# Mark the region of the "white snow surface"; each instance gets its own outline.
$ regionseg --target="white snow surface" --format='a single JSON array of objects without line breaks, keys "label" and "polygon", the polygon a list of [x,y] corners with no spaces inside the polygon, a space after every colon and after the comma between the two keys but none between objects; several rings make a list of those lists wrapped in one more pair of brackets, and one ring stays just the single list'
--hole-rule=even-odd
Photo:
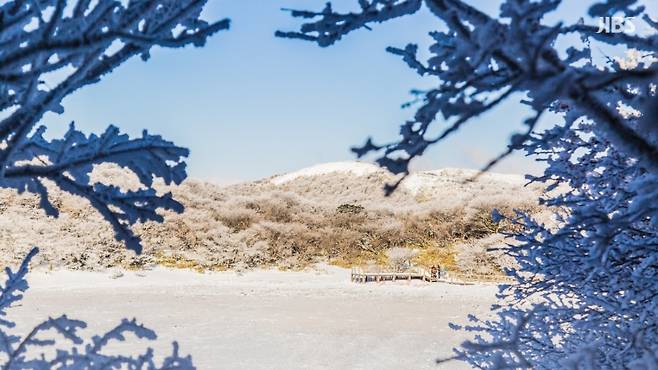
[{"label": "white snow surface", "polygon": [[[489,182],[502,183],[515,186],[522,186],[525,182],[523,176],[514,174],[503,174],[491,172],[480,174],[478,170],[454,168],[444,168],[435,170],[412,172],[402,183],[403,188],[413,193],[421,191],[434,186],[448,183],[465,182],[477,177],[476,182]],[[285,174],[274,176],[269,181],[275,185],[282,185],[303,177],[308,177],[319,176],[337,173],[350,174],[360,177],[376,173],[386,173],[386,170],[374,164],[365,162],[355,161],[343,161],[339,162],[332,162],[315,165]]]},{"label": "white snow surface", "polygon": [[367,175],[383,171],[383,169],[374,164],[364,162],[352,161],[345,161],[341,162],[333,162],[316,165],[286,174],[273,177],[270,181],[276,185],[282,185],[292,181],[301,177],[305,177],[318,176],[335,173],[346,173],[358,176],[367,176]]},{"label": "white snow surface", "polygon": [[84,337],[110,329],[124,317],[135,318],[157,332],[159,341],[143,343],[130,336],[127,342],[115,344],[110,350],[133,353],[147,344],[155,348],[157,358],[171,351],[171,341],[178,340],[183,354],[191,354],[198,369],[247,369],[254,370],[277,369],[317,369],[321,370],[366,369],[398,370],[403,369],[451,370],[470,369],[466,364],[455,362],[437,367],[435,358],[452,356],[451,349],[470,337],[468,333],[452,331],[448,326],[449,322],[466,322],[465,313],[487,315],[489,305],[495,301],[496,286],[490,285],[461,286],[415,281],[358,284],[350,282],[348,270],[327,266],[317,266],[311,270],[296,272],[258,270],[241,275],[231,272],[206,273],[158,268],[152,271],[88,272],[75,271],[33,272],[29,275],[30,287],[22,302],[9,310],[9,318],[18,322],[17,330],[23,334],[40,321],[66,313],[70,317],[87,321],[90,327],[82,332]]},{"label": "white snow surface", "polygon": [[440,191],[455,185],[467,185],[470,183],[499,185],[517,187],[522,187],[527,182],[522,175],[491,173],[481,173],[477,170],[453,168],[445,168],[431,171],[421,171],[412,173],[402,182],[401,187],[410,193],[415,195],[427,191]]}]

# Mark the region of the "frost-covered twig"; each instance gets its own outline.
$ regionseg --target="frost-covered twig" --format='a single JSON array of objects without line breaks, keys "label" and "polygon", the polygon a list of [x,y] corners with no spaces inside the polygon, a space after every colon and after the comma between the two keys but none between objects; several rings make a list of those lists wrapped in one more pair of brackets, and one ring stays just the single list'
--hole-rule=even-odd
[{"label": "frost-covered twig", "polygon": [[[49,201],[46,180],[73,194],[87,198],[114,227],[117,237],[137,252],[141,251],[140,239],[132,231],[130,226],[137,221],[161,220],[158,209],[182,210],[182,206],[171,198],[170,194],[158,195],[152,187],[154,177],[178,184],[186,177],[184,158],[189,154],[186,150],[145,131],[141,139],[130,139],[112,125],[101,135],[85,135],[71,127],[62,140],[44,140],[45,125],[36,128],[46,112],[62,113],[61,100],[80,88],[96,82],[135,55],[147,60],[153,47],[182,47],[187,45],[202,46],[210,35],[230,27],[227,18],[210,24],[200,18],[206,0],[156,0],[121,2],[116,1],[12,0],[0,5],[0,108],[4,118],[0,122],[0,186],[39,194],[42,200],[41,205],[49,215],[57,215],[58,211]],[[95,164],[111,162],[136,174],[144,188],[133,192],[111,186],[90,183],[89,175]]]},{"label": "frost-covered twig", "polygon": [[[487,170],[512,150],[522,149],[548,166],[542,176],[528,177],[529,181],[546,183],[548,193],[540,200],[553,211],[552,217],[539,219],[519,211],[510,221],[519,232],[508,235],[517,239],[506,251],[519,265],[507,271],[518,283],[500,288],[501,304],[494,307],[495,319],[476,322],[464,328],[477,334],[476,339],[456,349],[455,357],[483,369],[654,369],[658,367],[658,175],[658,67],[658,34],[605,33],[581,20],[575,24],[546,24],[544,15],[560,7],[560,0],[504,0],[498,19],[461,0],[427,0],[423,3],[447,26],[447,31],[432,32],[431,56],[425,64],[417,60],[415,45],[389,49],[420,74],[436,79],[438,86],[428,91],[414,118],[402,125],[400,141],[378,146],[369,139],[363,147],[354,149],[359,156],[378,151],[383,153],[378,162],[396,173],[407,173],[410,161],[475,117],[511,96],[524,96],[523,102],[534,111],[534,116],[524,121],[527,131],[513,136],[507,151],[487,165]],[[655,28],[655,23],[635,1],[608,1],[591,4],[589,13],[591,17],[626,16]],[[592,56],[592,43],[602,43],[631,53],[631,60],[608,59],[601,63]],[[314,30],[333,28],[341,19],[326,13],[306,14],[319,24],[301,29],[301,35],[319,36]],[[545,132],[535,132],[535,125],[544,111],[562,116],[563,121]],[[558,38],[576,33],[582,42],[558,50]],[[445,123],[446,127],[438,136],[429,137],[429,126]]]},{"label": "frost-covered twig", "polygon": [[[430,33],[434,41],[429,50],[431,55],[425,64],[416,59],[417,46],[411,43],[404,48],[388,48],[391,53],[401,55],[410,68],[436,79],[437,87],[425,94],[423,103],[413,118],[401,126],[401,140],[377,146],[369,139],[364,146],[353,149],[359,157],[371,152],[384,151],[378,162],[395,173],[408,173],[409,162],[424,153],[428,147],[441,141],[473,118],[493,108],[500,102],[518,93],[527,94],[525,102],[538,114],[557,104],[567,107],[580,106],[582,114],[597,121],[597,129],[616,145],[623,147],[651,167],[658,162],[658,144],[625,124],[615,111],[600,111],[601,107],[615,106],[618,101],[628,102],[641,111],[647,102],[641,93],[631,97],[626,93],[628,84],[645,91],[658,81],[658,69],[624,70],[614,65],[602,70],[585,61],[592,60],[588,42],[582,49],[570,48],[562,58],[554,43],[561,36],[576,32],[585,40],[589,38],[605,43],[654,53],[658,43],[658,36],[630,36],[623,33],[596,33],[597,27],[580,23],[572,25],[547,25],[542,22],[544,15],[558,8],[561,0],[548,0],[536,2],[513,0],[503,2],[499,20],[460,0],[425,0],[425,5],[448,27],[448,31],[434,31]],[[378,7],[362,1],[363,12],[346,15],[337,12],[329,5],[321,12],[293,11],[293,16],[314,19],[312,23],[304,23],[298,32],[277,32],[278,36],[316,41],[320,46],[328,46],[356,28],[363,27],[374,20],[382,21],[416,12],[420,7],[420,2],[401,1]],[[623,11],[629,14],[642,14],[643,8],[629,9],[630,4],[593,7],[592,15],[601,15],[603,11]],[[527,134],[514,135],[509,149],[519,149]],[[444,124],[448,126],[438,135],[430,136],[430,126]],[[533,118],[524,121],[531,132]],[[488,168],[506,156],[510,150],[486,167]],[[397,10],[392,4],[405,5],[404,11]]]}]

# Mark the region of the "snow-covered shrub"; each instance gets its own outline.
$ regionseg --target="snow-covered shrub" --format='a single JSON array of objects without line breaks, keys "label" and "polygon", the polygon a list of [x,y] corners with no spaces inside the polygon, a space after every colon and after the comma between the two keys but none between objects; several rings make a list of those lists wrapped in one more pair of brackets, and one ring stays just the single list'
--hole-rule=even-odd
[{"label": "snow-covered shrub", "polygon": [[514,266],[514,261],[507,257],[499,250],[509,242],[503,234],[497,233],[483,238],[474,240],[472,239],[459,244],[454,248],[459,251],[456,263],[460,271],[467,274],[482,275],[497,275],[503,273],[503,267],[510,267]]},{"label": "snow-covered shrub", "polygon": [[344,203],[346,204],[342,204],[335,209],[339,213],[360,214],[364,209],[364,207],[359,205]]},{"label": "snow-covered shrub", "polygon": [[[417,45],[387,49],[400,57],[413,69],[436,80],[436,87],[416,94],[421,105],[413,118],[401,125],[401,140],[379,146],[369,139],[364,146],[353,150],[360,156],[372,152],[382,153],[378,163],[395,173],[407,174],[410,161],[479,115],[518,95],[534,113],[524,121],[526,131],[513,135],[507,150],[484,167],[488,169],[514,150],[523,149],[549,165],[543,176],[529,180],[547,184],[549,192],[542,201],[556,212],[548,223],[521,212],[507,219],[518,227],[514,235],[518,241],[506,250],[518,266],[508,271],[518,282],[501,290],[501,304],[496,307],[497,320],[477,321],[466,327],[479,335],[456,350],[456,357],[484,369],[555,368],[584,369],[654,369],[658,367],[658,333],[656,329],[658,300],[658,238],[658,99],[655,94],[658,87],[658,24],[636,0],[593,2],[588,13],[595,20],[622,19],[622,31],[605,30],[598,24],[587,24],[584,18],[573,24],[549,24],[545,15],[560,8],[561,0],[503,0],[497,18],[462,0],[359,0],[360,11],[349,13],[336,12],[329,3],[322,12],[292,11],[293,16],[306,19],[299,32],[278,32],[279,36],[313,41],[326,47],[353,30],[418,11],[424,4],[446,27],[429,34],[434,41],[426,64],[417,59]],[[543,133],[534,132],[540,119],[549,112],[562,117],[562,122]],[[632,60],[596,56],[593,50],[631,52]],[[447,125],[437,135],[432,128],[440,123]],[[394,191],[400,182],[387,188]]]},{"label": "snow-covered shrub", "polygon": [[396,271],[403,271],[411,267],[413,258],[418,255],[419,251],[414,249],[398,247],[394,247],[389,249],[385,252],[389,265]]},{"label": "snow-covered shrub", "polygon": [[120,342],[131,336],[141,340],[155,340],[157,336],[153,331],[140,324],[135,320],[124,320],[108,332],[94,336],[89,340],[82,339],[79,332],[87,327],[86,322],[69,318],[65,315],[55,318],[49,318],[36,326],[28,333],[22,336],[13,332],[16,324],[9,319],[11,306],[19,302],[28,288],[26,277],[31,259],[39,252],[35,247],[26,256],[17,271],[6,268],[7,279],[0,289],[0,368],[7,370],[29,369],[33,370],[78,369],[97,370],[108,369],[161,370],[177,370],[195,369],[190,356],[183,357],[179,356],[178,344],[174,341],[172,354],[164,358],[160,364],[156,364],[153,351],[150,347],[144,352],[136,355],[120,354],[108,354],[108,347],[112,347],[113,342]]},{"label": "snow-covered shrub", "polygon": [[[35,267],[59,267],[99,270],[112,266],[136,267],[158,263],[182,266],[193,260],[203,269],[251,268],[282,264],[281,256],[286,256],[289,267],[303,267],[310,263],[328,259],[348,265],[377,255],[388,248],[398,246],[429,249],[459,255],[468,249],[457,246],[450,250],[443,248],[468,240],[469,245],[492,232],[490,214],[493,207],[503,211],[510,207],[533,211],[539,189],[523,188],[523,179],[517,175],[510,186],[508,181],[498,181],[494,175],[481,177],[474,183],[461,183],[469,174],[456,176],[456,171],[436,172],[437,176],[417,174],[424,184],[415,183],[413,189],[402,188],[387,198],[381,191],[382,186],[394,177],[379,169],[385,176],[363,177],[327,175],[316,178],[299,178],[280,186],[263,180],[223,187],[190,178],[178,187],[154,183],[158,192],[170,192],[185,208],[185,213],[163,212],[164,223],[148,222],[133,227],[144,247],[142,254],[137,256],[112,238],[112,228],[93,208],[67,193],[54,189],[49,193],[51,200],[63,211],[58,219],[48,219],[39,208],[39,198],[33,194],[18,195],[8,189],[0,190],[0,199],[5,217],[0,217],[0,262],[17,263],[16,257],[28,253],[26,246],[38,244],[42,251],[32,260]],[[95,181],[116,183],[126,187],[134,186],[136,181],[114,169],[104,168],[93,173]],[[340,211],[343,204],[363,206],[358,213]],[[416,199],[416,190],[432,190],[420,201]],[[286,249],[294,247],[297,251],[292,257]],[[348,186],[352,190],[346,193],[341,186]],[[280,226],[262,228],[263,224]],[[287,224],[298,225],[288,229]]]}]

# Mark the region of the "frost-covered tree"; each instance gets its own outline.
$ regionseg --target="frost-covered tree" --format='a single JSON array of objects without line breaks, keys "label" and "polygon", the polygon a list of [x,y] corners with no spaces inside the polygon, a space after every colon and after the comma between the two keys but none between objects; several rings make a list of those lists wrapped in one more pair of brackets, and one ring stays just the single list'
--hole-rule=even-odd
[{"label": "frost-covered tree", "polygon": [[[563,368],[578,369],[651,369],[658,365],[658,298],[658,251],[656,247],[658,239],[655,211],[657,180],[655,175],[638,164],[638,160],[620,152],[605,139],[595,134],[594,124],[590,122],[569,122],[534,136],[524,148],[549,164],[543,176],[531,180],[545,182],[551,187],[565,187],[569,190],[541,199],[545,204],[558,210],[550,226],[520,212],[511,220],[525,231],[515,236],[518,243],[506,251],[517,260],[519,267],[508,271],[518,282],[501,290],[501,297],[507,301],[495,309],[500,319],[492,321],[481,321],[474,318],[467,330],[487,333],[493,337],[478,337],[458,351],[457,356],[483,368],[509,368],[528,367],[552,369],[558,364]],[[545,144],[550,136],[552,145]]]},{"label": "frost-covered tree", "polygon": [[[146,61],[153,46],[182,47],[188,45],[202,46],[210,35],[228,28],[229,20],[208,23],[199,17],[206,1],[198,0],[91,1],[87,0],[11,0],[0,4],[0,177],[0,186],[40,194],[42,207],[47,214],[56,216],[59,210],[49,202],[46,183],[50,183],[69,193],[86,198],[112,225],[118,238],[126,243],[127,247],[137,252],[141,251],[140,239],[130,230],[132,224],[149,220],[162,221],[158,208],[181,212],[183,207],[168,194],[158,194],[152,187],[154,178],[161,178],[166,183],[180,183],[186,176],[184,159],[189,151],[144,130],[141,138],[130,138],[112,125],[101,135],[85,135],[72,125],[62,139],[44,138],[46,127],[42,119],[47,112],[63,112],[62,99],[82,87],[96,83],[130,58],[138,56]],[[143,188],[129,191],[110,184],[92,183],[89,175],[94,166],[102,163],[113,163],[134,173],[140,180]]]},{"label": "frost-covered tree", "polygon": [[[43,115],[49,112],[62,113],[61,102],[66,96],[87,85],[96,83],[123,63],[136,55],[146,61],[153,47],[202,46],[210,35],[228,28],[229,20],[208,23],[200,18],[206,0],[134,0],[124,1],[102,0],[8,0],[0,3],[0,186],[39,194],[42,207],[48,215],[58,216],[58,209],[49,201],[48,188],[53,186],[88,200],[113,227],[117,237],[138,254],[141,250],[140,238],[131,231],[131,225],[149,220],[162,221],[161,209],[182,212],[183,208],[169,193],[159,194],[152,186],[157,177],[165,182],[179,184],[186,176],[184,159],[189,151],[146,131],[138,138],[130,138],[112,125],[101,135],[86,135],[71,126],[62,139],[48,139]],[[79,346],[83,343],[77,332],[86,323],[64,317],[44,321],[23,338],[8,333],[14,324],[8,320],[0,320],[0,359],[3,369],[193,369],[191,359],[179,357],[176,344],[172,356],[166,358],[161,367],[154,364],[151,350],[137,357],[102,354],[110,341],[123,339],[130,332],[140,338],[154,339],[156,334],[133,321],[125,320],[110,332],[94,338],[81,348],[66,349],[50,337],[39,337],[45,332],[53,332]],[[92,182],[90,175],[95,165],[111,163],[135,174],[142,186],[138,189],[123,189],[117,185]],[[6,309],[20,298],[27,285],[24,278],[35,249],[25,260],[17,273],[7,270],[8,280],[0,292],[0,316],[6,316]],[[33,347],[54,347],[54,358],[34,356],[43,354]]]},{"label": "frost-covered tree", "polygon": [[[508,271],[518,282],[501,288],[501,304],[494,307],[498,319],[479,321],[476,317],[467,329],[479,333],[475,340],[456,349],[456,357],[484,369],[530,368],[613,369],[658,369],[658,283],[658,117],[657,84],[658,25],[635,0],[596,2],[589,9],[590,17],[613,17],[623,26],[618,33],[581,20],[574,24],[547,24],[545,15],[560,8],[560,0],[503,0],[498,19],[477,9],[472,2],[456,0],[359,0],[360,11],[349,13],[335,12],[329,3],[322,12],[293,11],[291,15],[307,19],[299,32],[278,32],[279,36],[309,40],[328,47],[349,32],[374,23],[417,12],[424,5],[443,22],[445,30],[429,33],[434,41],[425,64],[416,58],[417,45],[387,49],[400,56],[410,67],[436,81],[436,87],[419,95],[422,102],[414,117],[402,125],[398,141],[378,146],[370,140],[355,151],[359,156],[372,152],[382,153],[379,163],[396,173],[407,174],[409,162],[474,118],[513,96],[523,96],[522,102],[535,112],[524,121],[527,131],[513,135],[507,150],[484,168],[488,169],[513,150],[523,149],[548,165],[543,176],[529,179],[546,183],[550,191],[542,201],[555,210],[554,219],[545,224],[521,212],[512,221],[524,227],[507,253],[515,257],[519,267]],[[609,58],[600,63],[591,49],[605,47],[620,51],[634,51],[633,61]],[[564,117],[555,127],[537,134],[536,125],[547,111]],[[646,34],[623,31],[642,26],[654,30]],[[438,135],[430,136],[431,126],[446,125]],[[581,42],[560,47],[561,41],[574,37]]]},{"label": "frost-covered tree", "polygon": [[[658,67],[625,69],[614,68],[598,69],[591,62],[590,40],[652,53],[656,50],[656,36],[645,37],[620,33],[597,32],[600,26],[583,23],[546,25],[542,23],[542,18],[559,7],[561,0],[509,0],[502,3],[499,18],[494,18],[461,0],[358,0],[360,11],[345,13],[335,12],[330,3],[320,12],[292,10],[292,16],[310,20],[302,25],[299,32],[277,32],[277,36],[312,41],[323,47],[330,46],[352,31],[416,12],[424,5],[443,22],[447,29],[429,32],[433,42],[429,50],[431,55],[425,64],[417,59],[417,45],[409,44],[403,48],[389,47],[388,52],[401,56],[406,63],[420,74],[435,79],[436,87],[424,92],[415,92],[422,103],[415,115],[400,127],[400,140],[386,144],[376,144],[370,139],[361,147],[352,149],[359,157],[371,152],[384,151],[378,163],[395,173],[408,173],[410,160],[422,154],[430,145],[438,143],[473,118],[493,108],[515,93],[528,95],[523,101],[536,113],[524,121],[528,131],[513,136],[508,149],[501,156],[521,147],[543,114],[550,110],[560,111],[576,106],[588,117],[596,121],[597,126],[612,142],[650,166],[658,162],[658,153],[654,138],[658,126],[647,124],[645,136],[627,125],[615,110],[617,102],[632,103],[637,110],[655,113],[658,109],[648,97],[650,86],[655,80]],[[629,9],[636,1],[611,1],[591,6],[590,15],[595,16],[621,13],[631,16],[643,15],[644,7]],[[581,48],[570,47],[561,53],[554,45],[561,35],[578,34],[583,41]],[[431,137],[430,125],[439,121],[447,127],[440,133]],[[642,21],[653,27],[658,27],[645,13]],[[630,83],[637,85],[640,91],[630,91],[623,87]]]}]

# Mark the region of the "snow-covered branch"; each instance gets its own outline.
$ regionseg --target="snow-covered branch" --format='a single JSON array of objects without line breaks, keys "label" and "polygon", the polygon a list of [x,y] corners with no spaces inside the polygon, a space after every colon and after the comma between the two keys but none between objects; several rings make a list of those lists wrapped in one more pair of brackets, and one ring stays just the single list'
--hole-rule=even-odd
[{"label": "snow-covered branch", "polygon": [[[182,47],[187,45],[202,46],[208,37],[230,26],[227,18],[210,24],[200,18],[206,0],[156,0],[121,2],[115,1],[13,0],[0,4],[0,110],[4,117],[0,122],[0,186],[37,193],[41,196],[41,204],[48,214],[56,216],[59,212],[48,200],[46,179],[68,192],[87,198],[113,226],[119,239],[126,241],[129,248],[139,252],[141,248],[139,238],[132,233],[130,225],[138,221],[162,221],[157,209],[168,209],[181,212],[183,207],[171,198],[170,194],[158,195],[152,187],[154,178],[160,178],[166,183],[179,184],[186,176],[184,159],[188,151],[145,131],[141,139],[130,139],[111,126],[101,135],[85,135],[71,127],[62,140],[48,140],[44,138],[45,126],[37,127],[46,112],[62,113],[61,100],[81,87],[99,82],[101,78],[132,57],[138,56],[147,61],[152,47]],[[135,173],[144,188],[134,192],[100,184],[91,184],[89,175],[95,165],[110,162]]]},{"label": "snow-covered branch", "polygon": [[[600,31],[600,27],[580,21],[574,24],[547,24],[544,15],[560,7],[560,0],[503,0],[498,19],[461,0],[427,0],[423,3],[444,23],[448,30],[432,32],[431,57],[424,63],[417,59],[417,45],[411,44],[403,48],[388,48],[418,73],[436,81],[436,86],[426,93],[414,117],[402,125],[398,141],[378,146],[370,139],[354,152],[361,156],[371,152],[382,152],[379,163],[398,173],[407,173],[409,162],[471,120],[513,96],[523,96],[523,102],[535,112],[525,120],[526,131],[513,135],[507,150],[487,165],[487,169],[513,150],[522,150],[548,166],[543,176],[529,177],[530,181],[546,183],[547,192],[540,202],[551,208],[552,216],[537,218],[520,212],[506,221],[514,225],[516,242],[506,249],[519,266],[507,271],[518,283],[501,287],[501,304],[493,308],[496,318],[486,321],[471,317],[472,324],[462,328],[476,333],[475,339],[456,349],[454,359],[461,359],[481,369],[655,369],[658,365],[658,181],[658,31],[647,35]],[[635,0],[594,2],[588,11],[591,17],[627,16],[656,29],[656,23]],[[313,30],[332,26],[331,7],[325,13],[305,14],[321,24],[301,29],[300,34],[320,43]],[[600,63],[592,53],[594,42],[628,52],[628,58],[609,58]],[[536,124],[544,112],[556,113],[564,121],[543,132],[536,132]],[[581,40],[558,50],[558,38],[575,33]],[[432,125],[446,125],[442,130],[428,130]]]},{"label": "snow-covered branch", "polygon": [[[58,210],[49,202],[47,189],[43,184],[43,180],[49,180],[67,192],[87,198],[113,226],[118,238],[125,241],[128,247],[138,252],[142,250],[138,239],[131,231],[130,224],[152,220],[160,222],[164,219],[155,211],[160,208],[182,212],[183,208],[181,204],[173,200],[170,193],[159,195],[152,187],[154,177],[160,178],[167,184],[179,184],[186,178],[185,163],[181,160],[188,155],[189,151],[163,139],[157,135],[150,135],[145,131],[140,139],[130,139],[126,134],[120,134],[116,127],[111,126],[100,136],[92,135],[86,136],[71,125],[63,139],[48,140],[44,138],[45,126],[41,127],[15,150],[12,165],[5,168],[4,180],[0,184],[5,187],[14,187],[20,192],[27,190],[41,195],[41,205],[48,214],[58,216]],[[90,184],[90,175],[96,164],[113,163],[129,170],[137,176],[145,188],[135,191],[125,191],[115,186],[110,186],[99,183]],[[33,158],[38,158],[38,164],[34,164]]]},{"label": "snow-covered branch", "polygon": [[[545,15],[559,7],[560,0],[531,1],[505,1],[500,8],[500,19],[495,18],[460,0],[426,0],[423,4],[447,26],[448,31],[434,31],[429,33],[434,41],[429,50],[431,55],[425,64],[416,58],[417,46],[412,43],[403,48],[389,48],[389,52],[401,56],[406,63],[420,74],[436,80],[437,86],[426,93],[414,117],[401,126],[400,141],[375,146],[370,138],[365,145],[353,150],[359,156],[372,152],[382,151],[379,163],[395,173],[407,173],[409,162],[424,153],[427,148],[454,133],[463,125],[517,93],[528,94],[526,102],[538,115],[557,104],[582,107],[582,113],[597,122],[597,128],[616,145],[623,146],[651,167],[658,162],[658,143],[648,139],[627,124],[614,110],[617,102],[629,100],[629,84],[644,91],[658,82],[658,69],[640,65],[631,71],[612,65],[602,70],[591,64],[590,42],[583,42],[582,49],[570,48],[564,58],[554,44],[560,36],[576,32],[583,40],[592,39],[612,45],[617,45],[653,53],[658,45],[658,35],[644,37],[619,33],[596,33],[597,27],[580,23],[568,26],[563,24],[547,25],[542,22]],[[345,15],[334,11],[330,4],[321,12],[295,11],[292,16],[315,19],[313,23],[304,23],[298,32],[278,32],[278,36],[298,38],[317,42],[321,46],[328,46],[356,28],[365,27],[374,19],[381,21],[414,13],[420,5],[418,1],[404,11],[395,10],[392,5],[368,12],[375,5],[361,1],[367,6],[362,13]],[[596,15],[611,11],[623,11],[632,15],[641,14],[644,9],[640,7],[634,9],[611,2],[594,6],[591,14]],[[527,134],[514,136],[502,158],[513,149],[520,149],[519,143],[528,138]],[[438,135],[430,136],[430,125],[446,125]],[[530,132],[536,119],[530,117],[525,122]],[[634,99],[638,109],[645,103]],[[398,6],[413,2],[399,2]],[[609,107],[605,112],[600,107]]]},{"label": "snow-covered branch", "polygon": [[290,12],[293,17],[308,19],[320,18],[316,21],[305,23],[301,26],[300,32],[289,32],[277,31],[276,35],[280,37],[312,41],[323,47],[329,46],[341,39],[344,35],[361,28],[369,28],[368,23],[379,23],[405,15],[412,14],[419,10],[422,4],[422,0],[358,0],[360,11],[356,13],[338,13],[333,11],[332,5],[329,1],[321,12],[283,9]]}]

